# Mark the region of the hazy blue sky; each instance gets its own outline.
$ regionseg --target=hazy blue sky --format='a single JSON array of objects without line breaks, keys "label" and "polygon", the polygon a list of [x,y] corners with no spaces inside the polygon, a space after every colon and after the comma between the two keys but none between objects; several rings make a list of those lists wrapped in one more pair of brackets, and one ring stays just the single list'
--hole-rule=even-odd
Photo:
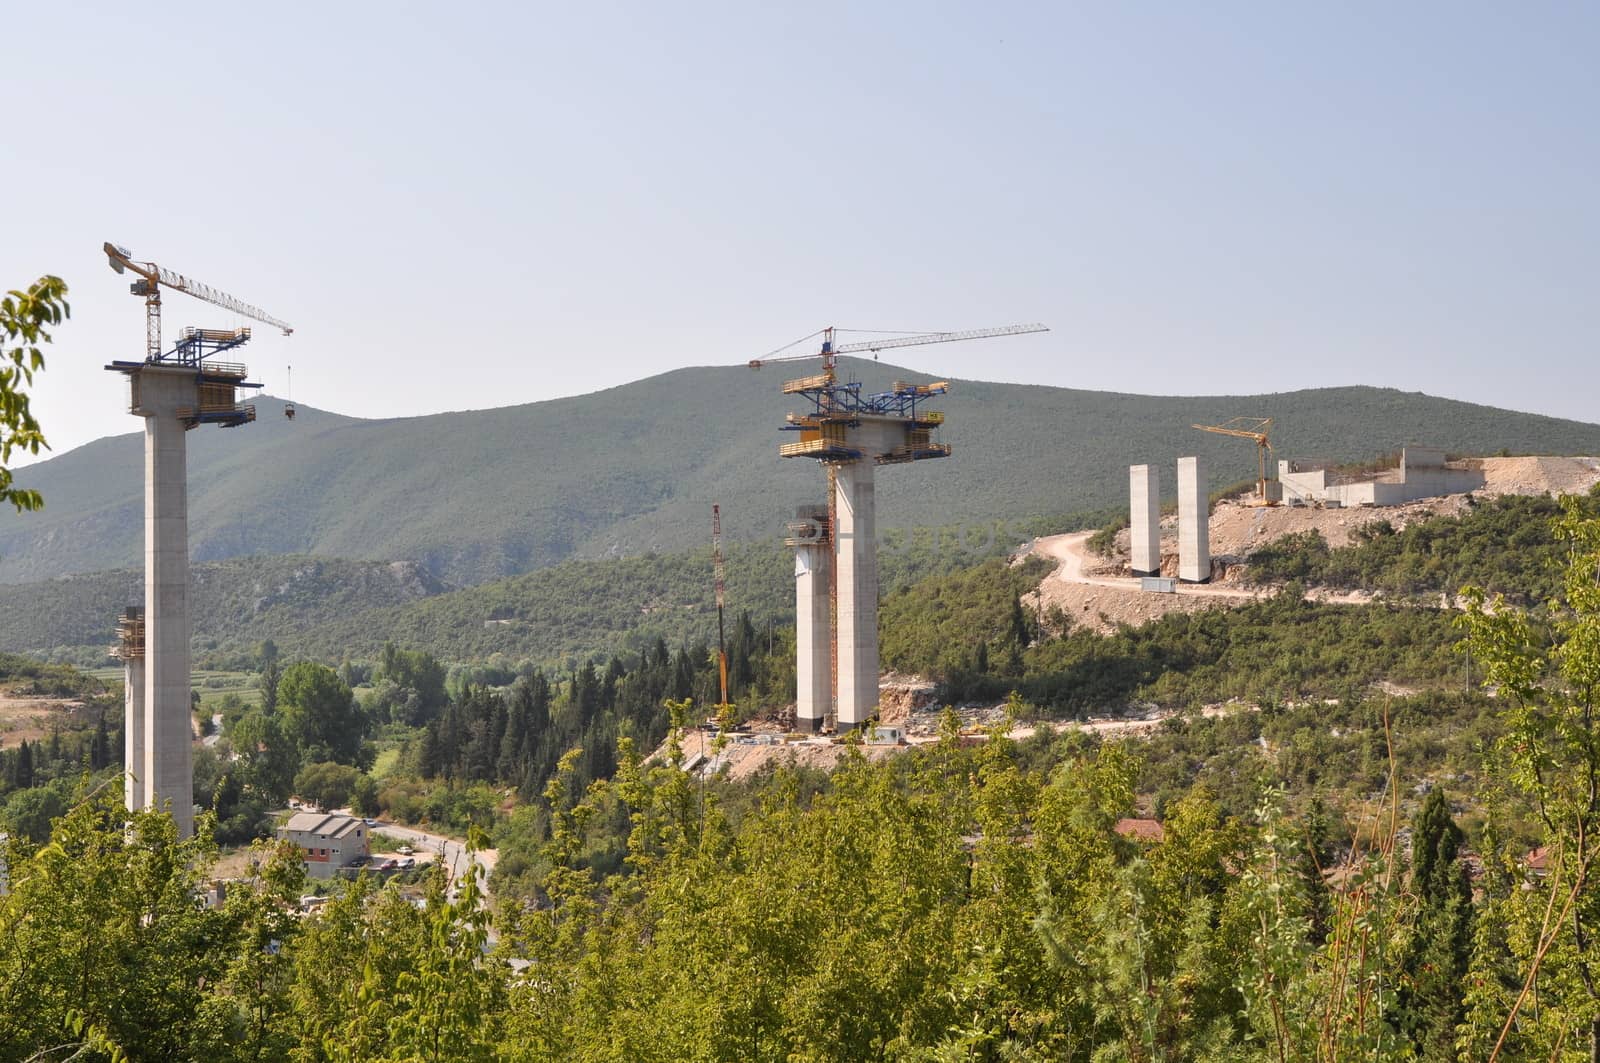
[{"label": "hazy blue sky", "polygon": [[[1359,382],[1595,421],[1600,307],[1600,7],[1590,4],[589,3],[547,4],[17,4],[6,9],[0,287],[16,287],[49,270],[70,281],[75,318],[61,331],[35,402],[56,451],[135,426],[106,360],[142,357],[142,307],[98,254],[105,239],[255,303],[298,326],[291,340],[261,329],[245,357],[278,393],[291,362],[295,399],[355,415],[384,416],[518,403],[603,388],[680,366],[739,362],[827,324],[884,329],[956,329],[1041,320],[1050,335],[902,351],[899,363],[958,376],[1163,394],[1246,393]],[[174,294],[167,300],[167,326],[233,324],[228,314]]]}]

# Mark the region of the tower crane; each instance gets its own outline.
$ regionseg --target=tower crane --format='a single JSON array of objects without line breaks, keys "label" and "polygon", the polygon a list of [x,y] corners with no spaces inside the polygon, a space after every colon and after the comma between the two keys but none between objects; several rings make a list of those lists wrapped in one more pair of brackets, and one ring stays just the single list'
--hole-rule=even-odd
[{"label": "tower crane", "polygon": [[[286,323],[241,300],[151,262],[135,262],[126,248],[106,242],[103,248],[112,269],[120,274],[130,270],[140,278],[130,284],[130,293],[145,297],[147,319],[147,363],[163,362],[161,335],[161,288],[166,287],[224,308],[242,316],[282,329],[284,336],[292,335],[293,328]],[[179,359],[186,360],[184,348],[179,347]],[[248,339],[248,330],[243,331],[243,339]]]},{"label": "tower crane", "polygon": [[[836,342],[838,329],[831,326],[748,363],[755,371],[772,364],[821,358],[822,373],[784,382],[783,393],[803,396],[813,404],[812,412],[789,415],[785,429],[800,432],[801,441],[780,446],[781,457],[812,457],[827,467],[828,540],[833,560],[829,566],[828,609],[831,704],[840,709],[840,538],[838,534],[841,467],[883,465],[949,456],[950,446],[930,440],[932,431],[944,422],[942,412],[917,411],[921,400],[949,391],[949,383],[911,384],[896,382],[888,393],[862,395],[860,383],[839,383],[836,371],[838,355],[1050,331],[1043,324],[1020,324],[993,328],[887,336],[843,344]],[[874,599],[862,622],[871,630],[865,638],[872,688],[875,693],[878,656],[876,633],[876,604]],[[820,349],[813,353],[786,355],[783,351],[820,336]],[[860,588],[845,587],[851,594],[876,594],[875,559],[868,564],[872,582]],[[883,445],[883,427],[898,422],[900,437],[891,445]],[[878,444],[873,443],[874,431],[861,435],[862,417],[873,418]],[[859,681],[852,679],[852,688],[859,700]],[[863,503],[869,514],[873,503]]]},{"label": "tower crane", "polygon": [[1279,504],[1280,498],[1274,497],[1268,486],[1268,457],[1273,451],[1270,441],[1270,431],[1273,424],[1273,418],[1236,417],[1220,425],[1192,424],[1192,428],[1218,434],[1251,439],[1258,445],[1258,495],[1256,505],[1271,506]]}]

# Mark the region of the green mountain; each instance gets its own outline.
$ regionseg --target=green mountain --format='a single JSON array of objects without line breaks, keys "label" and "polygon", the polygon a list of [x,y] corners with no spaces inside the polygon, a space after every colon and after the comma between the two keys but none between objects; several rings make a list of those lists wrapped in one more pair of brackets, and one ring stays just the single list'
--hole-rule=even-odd
[{"label": "green mountain", "polygon": [[[721,502],[729,541],[774,540],[797,504],[821,500],[823,479],[814,463],[779,459],[784,413],[797,405],[779,392],[783,371],[725,367],[684,369],[593,394],[505,408],[386,420],[359,420],[304,407],[292,423],[281,416],[281,403],[263,398],[259,423],[234,430],[201,429],[189,434],[191,553],[196,562],[256,555],[303,554],[371,560],[411,559],[448,582],[467,586],[562,562],[680,551],[706,542],[711,502]],[[1154,397],[956,380],[940,402],[955,455],[946,460],[883,470],[879,490],[881,527],[937,527],[1124,505],[1129,462],[1171,463],[1179,454],[1203,454],[1217,486],[1255,477],[1251,443],[1198,432],[1189,427],[1245,414],[1274,417],[1278,454],[1354,461],[1414,439],[1461,452],[1598,453],[1600,426],[1506,411],[1394,390],[1346,388],[1239,397]],[[20,482],[43,491],[47,509],[35,514],[0,513],[0,584],[139,565],[142,539],[141,436],[132,434],[96,442],[25,470]],[[895,379],[926,381],[928,376],[871,362],[844,360],[841,370],[875,390]]]}]

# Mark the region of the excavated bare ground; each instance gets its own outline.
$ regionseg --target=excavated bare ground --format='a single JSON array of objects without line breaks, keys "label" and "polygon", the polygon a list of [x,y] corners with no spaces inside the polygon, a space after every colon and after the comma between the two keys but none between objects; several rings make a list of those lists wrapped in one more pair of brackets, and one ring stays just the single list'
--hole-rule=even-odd
[{"label": "excavated bare ground", "polygon": [[47,736],[53,727],[61,724],[64,716],[69,716],[84,707],[81,701],[30,697],[12,697],[0,692],[0,748],[15,748],[25,741],[36,742]]},{"label": "excavated bare ground", "polygon": [[1072,627],[1084,627],[1102,633],[1113,632],[1120,623],[1138,627],[1174,611],[1195,612],[1206,609],[1225,608],[1237,603],[1238,599],[1187,593],[1161,594],[1143,592],[1137,585],[1121,588],[1058,581],[1047,576],[1039,589],[1023,598],[1024,606],[1034,606],[1047,617],[1058,609],[1070,620]]},{"label": "excavated bare ground", "polygon": [[[1398,531],[1413,522],[1439,515],[1457,515],[1469,508],[1465,495],[1452,495],[1409,503],[1401,506],[1342,509],[1321,509],[1309,507],[1254,507],[1224,501],[1215,507],[1210,521],[1211,551],[1214,557],[1242,560],[1248,554],[1283,536],[1316,530],[1332,548],[1348,545],[1354,532],[1365,524],[1386,520]],[[1173,517],[1171,532],[1171,550],[1177,554],[1176,521]],[[1166,528],[1164,523],[1163,554],[1167,550]]]},{"label": "excavated bare ground", "polygon": [[1531,456],[1475,459],[1473,463],[1483,469],[1486,481],[1485,494],[1577,494],[1586,492],[1600,480],[1600,457],[1579,457]]},{"label": "excavated bare ground", "polygon": [[[681,740],[685,761],[697,774],[714,775],[724,772],[730,781],[747,780],[767,770],[786,765],[832,771],[845,757],[850,747],[827,738],[809,738],[797,741],[784,741],[782,731],[771,723],[757,721],[750,724],[748,732],[730,736],[720,751],[716,749],[715,736],[708,732],[699,730],[686,731]],[[861,746],[868,760],[878,760],[894,754],[901,746]],[[666,746],[665,741],[652,758],[665,758]]]},{"label": "excavated bare ground", "polygon": [[[710,734],[688,731],[680,738],[692,774],[714,776],[725,770],[729,780],[744,780],[786,764],[828,771],[836,770],[850,747],[821,738],[762,745],[756,735],[779,737],[774,726],[759,721],[751,724],[744,742],[732,741],[718,754]],[[1147,706],[1119,714],[1074,721],[1013,723],[1005,734],[1018,742],[1041,732],[1060,733],[1077,730],[1109,738],[1148,738],[1168,719],[1181,711]],[[945,709],[929,701],[900,721],[907,738],[906,744],[866,746],[860,749],[869,760],[878,760],[939,741]],[[967,705],[954,707],[964,741],[983,741],[991,729],[1007,720],[1007,704]],[[1232,701],[1203,706],[1200,715],[1210,717],[1260,710],[1255,704]],[[933,687],[932,682],[923,678],[897,676],[893,683],[885,682],[885,692],[890,686]],[[669,740],[663,742],[650,759],[664,759]],[[702,747],[710,760],[699,761]]]}]

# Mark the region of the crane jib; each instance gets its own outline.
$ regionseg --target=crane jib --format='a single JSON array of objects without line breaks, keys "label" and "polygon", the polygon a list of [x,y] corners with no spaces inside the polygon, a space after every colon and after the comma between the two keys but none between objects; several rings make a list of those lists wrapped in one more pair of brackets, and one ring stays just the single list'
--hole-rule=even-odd
[{"label": "crane jib", "polygon": [[866,352],[901,347],[1033,333],[1049,331],[1048,327],[1041,324],[1026,324],[973,330],[933,333],[881,340],[865,341],[835,346],[832,353]]}]

